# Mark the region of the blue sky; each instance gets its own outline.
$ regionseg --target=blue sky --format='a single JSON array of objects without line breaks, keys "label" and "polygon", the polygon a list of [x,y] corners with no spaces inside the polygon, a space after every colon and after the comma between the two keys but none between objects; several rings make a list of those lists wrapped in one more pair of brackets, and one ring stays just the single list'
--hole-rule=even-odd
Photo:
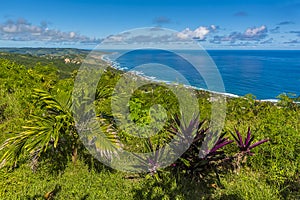
[{"label": "blue sky", "polygon": [[255,0],[249,1],[239,0],[194,0],[150,0],[76,0],[46,0],[40,1],[26,0],[1,1],[0,14],[0,47],[12,46],[36,46],[47,47],[51,46],[62,47],[92,48],[104,38],[130,29],[155,26],[173,29],[179,32],[179,36],[196,39],[202,46],[209,49],[300,49],[300,0]]}]

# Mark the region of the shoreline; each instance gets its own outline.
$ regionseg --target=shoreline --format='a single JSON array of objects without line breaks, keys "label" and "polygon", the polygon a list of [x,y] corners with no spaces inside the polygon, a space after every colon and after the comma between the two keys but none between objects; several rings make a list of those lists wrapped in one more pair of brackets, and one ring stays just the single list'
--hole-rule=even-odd
[{"label": "shoreline", "polygon": [[[195,90],[202,91],[215,94],[217,95],[221,95],[232,98],[237,98],[242,97],[237,95],[225,92],[220,92],[208,90],[203,88],[199,88],[194,86],[181,84],[180,83],[172,82],[156,79],[154,78],[156,77],[150,77],[145,75],[144,76],[142,72],[135,71],[131,71],[132,75],[138,76],[143,79],[156,82],[160,82],[176,86],[181,85],[186,88]],[[101,56],[101,60],[105,62],[111,66],[113,68],[118,70],[123,71],[128,68],[124,67],[119,67],[121,66],[117,63],[109,59],[105,58],[106,54],[102,55]]]},{"label": "shoreline", "polygon": [[[141,72],[135,71],[131,71],[132,75],[138,76],[143,79],[156,82],[160,82],[165,83],[171,85],[183,85],[185,88],[192,89],[194,90],[207,92],[212,94],[224,96],[230,98],[245,98],[244,96],[240,96],[235,94],[225,92],[221,92],[213,91],[206,89],[193,86],[189,85],[185,85],[178,83],[161,80],[155,79],[155,77],[149,77],[145,75]],[[117,70],[124,71],[122,72],[126,71],[127,68],[125,67],[121,67],[120,64],[113,61],[105,57],[109,54],[102,54],[101,56],[101,60],[108,64],[109,64],[109,66]],[[281,100],[279,99],[274,99],[270,98],[272,99],[254,99],[255,101],[260,102],[269,102],[275,104],[279,102]],[[295,102],[293,103],[300,104],[300,102]]]}]

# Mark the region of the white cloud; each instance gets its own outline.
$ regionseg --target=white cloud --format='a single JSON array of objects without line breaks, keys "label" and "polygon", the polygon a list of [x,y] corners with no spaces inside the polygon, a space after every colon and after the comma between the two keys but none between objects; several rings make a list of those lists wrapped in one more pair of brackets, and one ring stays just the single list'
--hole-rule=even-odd
[{"label": "white cloud", "polygon": [[105,42],[120,42],[124,40],[123,36],[119,34],[120,35],[114,35],[108,36],[105,40]]},{"label": "white cloud", "polygon": [[264,25],[260,26],[262,27],[254,28],[249,28],[245,31],[244,35],[248,37],[257,37],[255,36],[262,34],[260,33],[264,33],[267,29],[268,28]]},{"label": "white cloud", "polygon": [[58,30],[49,28],[47,22],[42,22],[41,25],[34,25],[30,23],[23,19],[15,20],[9,20],[4,23],[0,24],[0,40],[23,41],[36,41],[59,42],[82,43],[99,44],[101,40],[82,35],[72,31],[70,32],[65,32]]},{"label": "white cloud", "polygon": [[212,30],[216,30],[218,27],[219,26],[213,25],[210,26]]},{"label": "white cloud", "polygon": [[6,26],[3,26],[2,29],[3,32],[12,33],[17,32],[17,26],[15,25],[10,25]]},{"label": "white cloud", "polygon": [[204,40],[205,40],[207,35],[211,32],[216,30],[218,26],[212,25],[208,27],[204,26],[201,26],[194,30],[189,30],[191,29],[187,28],[177,34],[177,37],[181,39],[189,39],[189,38],[203,41]]},{"label": "white cloud", "polygon": [[238,41],[260,41],[264,39],[268,36],[268,30],[266,26],[265,25],[261,25],[263,26],[257,27],[248,28],[243,32],[232,32],[232,33],[228,35],[218,36],[213,36],[215,37],[211,40],[209,41],[212,43],[219,44],[222,42],[226,42],[235,43]]},{"label": "white cloud", "polygon": [[74,32],[70,32],[70,38],[74,38],[76,35],[76,33]]},{"label": "white cloud", "polygon": [[177,36],[182,39],[186,39],[192,35],[193,34],[193,30],[192,32],[189,28],[186,28],[186,29],[178,33]]},{"label": "white cloud", "polygon": [[194,30],[194,34],[193,37],[201,40],[204,40],[206,35],[211,31],[206,27],[204,27],[200,26],[200,27]]}]

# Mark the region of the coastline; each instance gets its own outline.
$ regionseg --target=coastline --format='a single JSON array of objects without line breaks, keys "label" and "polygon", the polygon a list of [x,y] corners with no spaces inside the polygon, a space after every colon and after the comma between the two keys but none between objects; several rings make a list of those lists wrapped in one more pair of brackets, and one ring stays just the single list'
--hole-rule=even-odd
[{"label": "coastline", "polygon": [[[152,77],[144,75],[142,72],[136,71],[129,72],[133,75],[148,81],[165,83],[166,84],[176,86],[181,85],[186,88],[188,89],[192,89],[197,91],[206,92],[210,94],[218,95],[223,96],[230,99],[233,98],[244,98],[245,100],[247,94],[244,96],[240,96],[232,93],[224,92],[219,92],[206,89],[194,86],[181,84],[179,83],[156,79],[156,77]],[[127,70],[129,68],[123,67],[118,63],[113,61],[109,58],[106,55],[117,54],[117,52],[109,52],[109,53],[101,55],[101,60],[106,63],[111,67],[117,70],[123,71],[123,72]],[[257,102],[268,102],[273,104],[277,104],[280,100],[279,98],[274,98],[259,99],[255,98],[253,99]],[[292,101],[296,104],[300,105],[300,101]],[[210,101],[214,101],[215,98],[212,95]],[[248,93],[252,96],[254,94]],[[284,94],[286,93],[281,93]]]},{"label": "coastline", "polygon": [[[223,96],[229,98],[245,98],[245,97],[230,93],[225,92],[221,92],[213,91],[202,88],[197,87],[188,85],[183,85],[183,86],[188,89],[192,89],[198,91],[206,92],[212,94]],[[161,80],[155,79],[155,77],[149,77],[145,75],[141,72],[138,72],[132,71],[131,74],[139,77],[145,80],[156,82],[161,82],[167,84],[176,86],[177,85],[182,85],[177,83]],[[124,71],[128,68],[125,67],[121,67],[120,64],[113,61],[106,57],[107,54],[102,54],[101,56],[101,60],[108,64],[111,67],[117,70]],[[279,99],[255,99],[255,101],[262,102],[270,102],[275,104],[278,103]],[[214,101],[214,98],[212,98],[211,101]]]}]

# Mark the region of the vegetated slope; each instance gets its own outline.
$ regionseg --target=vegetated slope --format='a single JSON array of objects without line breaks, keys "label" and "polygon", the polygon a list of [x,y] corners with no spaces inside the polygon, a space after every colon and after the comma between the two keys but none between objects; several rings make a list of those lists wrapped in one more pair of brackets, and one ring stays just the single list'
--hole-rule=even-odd
[{"label": "vegetated slope", "polygon": [[[300,195],[299,171],[300,167],[300,139],[299,135],[300,125],[300,113],[299,106],[286,96],[281,96],[281,101],[277,104],[256,101],[250,94],[244,98],[234,98],[228,99],[226,120],[223,132],[232,132],[237,127],[244,136],[250,126],[256,141],[269,137],[269,142],[253,150],[254,156],[249,157],[239,173],[220,171],[220,180],[224,187],[217,186],[217,181],[214,175],[210,174],[201,181],[194,181],[182,176],[183,172],[173,174],[168,171],[161,173],[158,179],[143,175],[129,174],[113,171],[90,157],[81,158],[77,166],[73,166],[70,162],[63,171],[54,171],[53,164],[46,161],[41,162],[37,172],[33,173],[28,165],[28,155],[24,157],[14,171],[0,170],[0,199],[43,199],[44,195],[58,188],[56,197],[60,199],[150,199],[209,199],[213,198],[222,199],[299,199]],[[58,91],[72,91],[73,77],[72,75],[81,64],[66,62],[65,58],[74,59],[69,55],[60,55],[54,58],[34,55],[9,53],[0,53],[0,142],[9,137],[20,132],[32,113],[43,115],[41,108],[37,107],[32,96],[34,88],[43,89],[57,98],[61,95]],[[136,91],[131,99],[132,113],[131,117],[139,123],[150,123],[147,109],[151,108],[153,97],[159,102],[159,96],[172,104],[176,107],[176,98],[166,92],[164,97],[165,87],[160,87],[152,89],[150,85],[143,88],[154,93],[144,92],[140,89]],[[120,72],[110,68],[102,78],[97,90],[96,111],[111,118],[111,102],[112,92]],[[204,118],[209,119],[210,105],[208,93],[197,91],[199,106]],[[142,140],[121,132],[120,138],[130,150],[141,150]],[[223,149],[229,154],[235,151],[235,147]],[[74,54],[75,58],[82,56]],[[0,151],[0,156],[4,153]]]}]

